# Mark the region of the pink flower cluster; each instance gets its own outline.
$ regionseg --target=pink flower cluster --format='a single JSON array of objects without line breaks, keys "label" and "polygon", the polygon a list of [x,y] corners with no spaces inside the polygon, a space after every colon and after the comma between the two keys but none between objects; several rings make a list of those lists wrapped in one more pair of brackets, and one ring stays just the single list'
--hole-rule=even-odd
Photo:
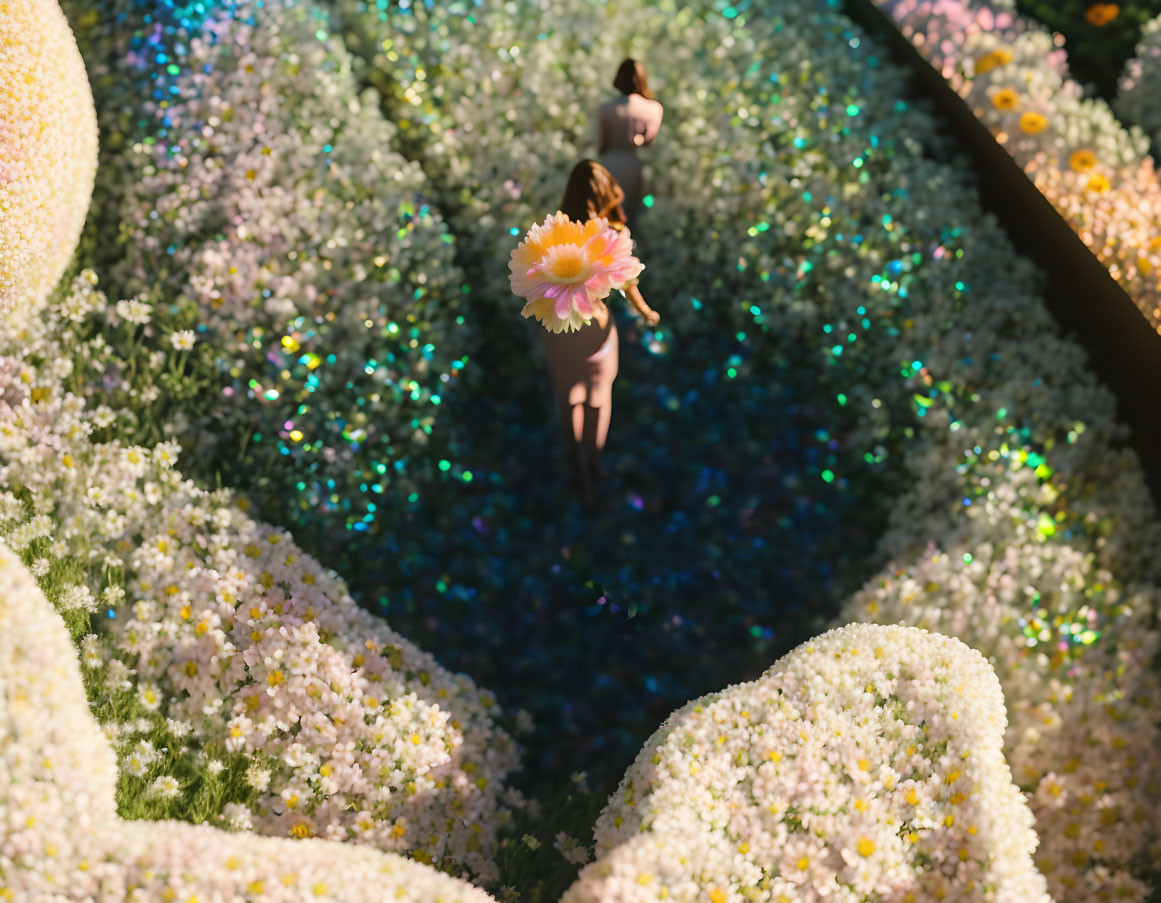
[{"label": "pink flower cluster", "polygon": [[644,267],[632,254],[632,243],[628,231],[613,229],[605,218],[593,218],[582,224],[572,221],[564,213],[558,212],[532,228],[510,256],[510,280],[514,293],[529,300],[522,311],[522,316],[538,318],[550,332],[574,331],[589,323],[597,310],[597,304],[615,288],[622,288],[637,277]]}]

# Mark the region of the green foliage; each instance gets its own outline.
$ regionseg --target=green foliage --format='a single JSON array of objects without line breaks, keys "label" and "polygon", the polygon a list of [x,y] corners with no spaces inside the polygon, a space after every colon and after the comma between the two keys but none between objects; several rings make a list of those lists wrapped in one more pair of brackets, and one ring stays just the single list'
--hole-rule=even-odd
[{"label": "green foliage", "polygon": [[1064,34],[1072,78],[1087,86],[1091,85],[1099,96],[1111,100],[1117,92],[1117,83],[1126,63],[1132,56],[1142,28],[1145,23],[1161,13],[1161,0],[1147,0],[1143,2],[1121,3],[1116,17],[1101,26],[1086,20],[1087,11],[1095,7],[1111,5],[1090,0],[1017,0],[1016,7],[1020,13],[1033,17],[1050,28]]},{"label": "green foliage", "polygon": [[[114,728],[118,738],[113,744],[120,755],[144,741],[160,753],[138,777],[122,768],[116,789],[117,813],[126,819],[176,819],[196,823],[216,821],[229,803],[251,804],[257,795],[244,778],[252,760],[245,755],[230,753],[218,742],[198,747],[199,755],[189,755],[189,743],[163,715],[163,708],[152,712],[143,702],[135,690],[109,687],[107,661],[94,662],[81,655],[82,673],[91,711],[102,726]],[[78,558],[50,554],[51,536],[34,539],[21,552],[22,561],[37,573],[38,586],[63,619],[73,641],[83,648],[85,637],[99,636],[104,605],[95,613],[62,605],[62,598],[77,585],[121,586],[123,574],[96,560],[87,563]],[[153,797],[147,791],[161,775],[176,778],[181,792],[170,798]],[[27,492],[15,493],[24,503],[29,516],[33,506]],[[222,763],[220,771],[208,766],[213,760]]]}]

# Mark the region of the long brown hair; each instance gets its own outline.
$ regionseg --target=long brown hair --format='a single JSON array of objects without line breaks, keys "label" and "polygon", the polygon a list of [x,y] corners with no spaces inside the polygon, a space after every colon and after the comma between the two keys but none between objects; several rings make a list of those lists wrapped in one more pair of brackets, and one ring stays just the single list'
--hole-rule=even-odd
[{"label": "long brown hair", "polygon": [[569,177],[560,205],[560,210],[574,221],[585,222],[592,218],[604,216],[612,222],[625,223],[625,217],[621,202],[625,194],[612,175],[603,165],[589,159],[585,159],[576,164]]},{"label": "long brown hair", "polygon": [[655,99],[648,86],[644,66],[633,58],[626,58],[620,65],[613,83],[615,88],[625,95],[636,93],[648,99]]}]

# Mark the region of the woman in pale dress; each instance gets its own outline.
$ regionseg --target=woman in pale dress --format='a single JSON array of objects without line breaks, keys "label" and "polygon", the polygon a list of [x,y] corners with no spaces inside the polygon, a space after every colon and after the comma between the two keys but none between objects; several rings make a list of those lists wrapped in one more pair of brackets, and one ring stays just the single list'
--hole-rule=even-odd
[{"label": "woman in pale dress", "polygon": [[[604,475],[600,462],[611,422],[612,386],[618,372],[619,346],[616,326],[605,303],[599,301],[590,324],[574,332],[553,333],[540,331],[561,423],[584,505],[590,508],[594,505],[593,486]],[[596,217],[605,217],[613,228],[625,229],[624,192],[604,166],[591,160],[582,160],[572,171],[559,209],[573,221],[583,222]],[[622,291],[628,301],[650,326],[656,325],[661,317],[645,303],[635,281]]]},{"label": "woman in pale dress", "polygon": [[597,121],[597,145],[600,162],[608,169],[625,193],[624,206],[629,227],[636,228],[639,221],[644,193],[642,164],[637,154],[637,148],[651,144],[657,136],[663,116],[663,108],[650,91],[642,63],[628,57],[620,66],[613,84],[621,94],[599,106]]}]

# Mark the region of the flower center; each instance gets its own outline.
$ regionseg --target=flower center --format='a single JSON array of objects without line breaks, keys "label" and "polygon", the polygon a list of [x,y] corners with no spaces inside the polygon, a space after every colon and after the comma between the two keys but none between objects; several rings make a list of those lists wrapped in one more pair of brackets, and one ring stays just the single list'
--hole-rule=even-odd
[{"label": "flower center", "polygon": [[552,277],[563,282],[575,280],[583,271],[587,262],[584,254],[579,246],[559,246],[548,265]]}]

